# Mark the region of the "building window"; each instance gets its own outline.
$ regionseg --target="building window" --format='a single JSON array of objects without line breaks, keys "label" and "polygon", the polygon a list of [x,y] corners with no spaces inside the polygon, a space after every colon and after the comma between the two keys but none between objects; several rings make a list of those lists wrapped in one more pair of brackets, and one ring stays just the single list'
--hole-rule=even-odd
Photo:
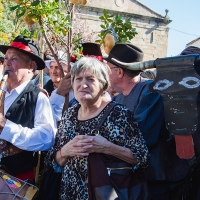
[{"label": "building window", "polygon": [[153,43],[153,32],[151,32],[150,37],[150,43]]}]

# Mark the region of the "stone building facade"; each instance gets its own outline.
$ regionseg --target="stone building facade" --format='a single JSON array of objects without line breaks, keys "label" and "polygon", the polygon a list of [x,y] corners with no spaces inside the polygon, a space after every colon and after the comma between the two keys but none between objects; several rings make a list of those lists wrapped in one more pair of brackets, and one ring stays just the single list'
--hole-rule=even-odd
[{"label": "stone building facade", "polygon": [[89,0],[85,6],[81,6],[79,11],[80,13],[80,20],[86,24],[92,31],[97,32],[101,30],[100,26],[101,22],[98,17],[103,15],[103,10],[106,9],[109,14],[118,15],[122,16],[124,20],[126,18],[131,18],[131,23],[136,29],[138,33],[132,40],[131,42],[142,49],[144,53],[144,60],[153,60],[157,58],[165,57],[167,56],[168,36],[168,25],[171,21],[167,14],[168,11],[166,10],[166,15],[164,16],[154,11],[145,5],[140,2],[136,0]]}]

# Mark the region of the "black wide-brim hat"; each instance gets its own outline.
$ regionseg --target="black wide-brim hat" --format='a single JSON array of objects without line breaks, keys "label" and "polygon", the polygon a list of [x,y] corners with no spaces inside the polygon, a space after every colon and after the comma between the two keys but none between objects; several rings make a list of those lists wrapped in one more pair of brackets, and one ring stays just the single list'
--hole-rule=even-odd
[{"label": "black wide-brim hat", "polygon": [[121,68],[125,68],[127,67],[122,65],[124,64],[120,64],[114,61],[113,58],[122,63],[128,63],[139,62],[143,61],[144,54],[142,50],[139,48],[131,44],[119,43],[118,43],[114,45],[114,46],[111,50],[108,57],[106,57],[102,58],[108,62],[112,63],[112,64]]},{"label": "black wide-brim hat", "polygon": [[86,56],[90,57],[94,57],[101,61],[103,61],[102,53],[101,52],[100,45],[96,43],[92,43],[86,42],[88,43],[84,43],[82,44],[83,50],[83,55]]},{"label": "black wide-brim hat", "polygon": [[6,54],[6,52],[9,48],[13,48],[19,50],[24,53],[28,55],[36,62],[37,66],[37,70],[41,70],[45,68],[45,63],[41,57],[40,58],[40,53],[38,45],[31,39],[27,37],[20,35],[14,39],[14,41],[9,45],[11,46],[1,45],[0,46],[0,51],[4,54]]}]

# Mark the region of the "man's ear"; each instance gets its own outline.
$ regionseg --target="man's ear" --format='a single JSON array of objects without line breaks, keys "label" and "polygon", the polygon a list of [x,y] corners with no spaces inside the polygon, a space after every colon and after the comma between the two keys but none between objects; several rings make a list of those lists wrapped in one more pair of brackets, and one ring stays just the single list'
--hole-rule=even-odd
[{"label": "man's ear", "polygon": [[35,61],[32,60],[30,63],[30,68],[33,72],[37,69],[37,65]]},{"label": "man's ear", "polygon": [[122,68],[118,68],[118,75],[121,79],[124,75],[124,70]]}]

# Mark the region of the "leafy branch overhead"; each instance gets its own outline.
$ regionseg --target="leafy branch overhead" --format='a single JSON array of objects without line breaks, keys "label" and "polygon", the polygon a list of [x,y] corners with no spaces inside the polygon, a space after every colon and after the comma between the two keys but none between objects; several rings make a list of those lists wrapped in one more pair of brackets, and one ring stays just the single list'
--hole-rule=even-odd
[{"label": "leafy branch overhead", "polygon": [[[105,51],[109,51],[109,49],[113,47],[113,43],[131,43],[131,41],[135,36],[137,34],[136,28],[133,27],[131,23],[131,19],[129,18],[128,18],[124,20],[123,21],[122,16],[118,15],[117,16],[109,15],[105,9],[104,8],[103,15],[98,18],[104,23],[100,25],[102,29],[98,36],[101,39],[96,40],[96,42],[100,42],[99,43],[104,45],[105,49]],[[105,52],[108,53],[110,52]]]},{"label": "leafy branch overhead", "polygon": [[66,12],[66,8],[63,1],[59,4],[58,1],[43,1],[37,0],[32,2],[28,0],[21,0],[19,4],[14,6],[10,8],[13,12],[15,9],[17,18],[23,17],[22,18],[28,25],[32,25],[36,23],[41,21],[42,22],[41,26],[42,30],[44,27],[48,27],[53,34],[58,35],[66,36],[67,32],[72,28],[72,24],[70,20],[70,14]]},{"label": "leafy branch overhead", "polygon": [[29,25],[28,29],[23,29],[19,32],[22,34],[39,40],[42,34],[50,52],[53,57],[57,60],[56,52],[61,49],[64,50],[67,57],[68,63],[74,55],[78,58],[83,55],[81,53],[82,49],[80,44],[81,38],[80,33],[76,32],[76,36],[72,32],[72,26],[74,14],[74,4],[79,5],[85,5],[87,2],[87,0],[67,0],[63,1],[57,0],[13,0],[16,4],[12,5],[10,8],[11,11],[16,13],[16,18],[21,19],[27,24]]}]

